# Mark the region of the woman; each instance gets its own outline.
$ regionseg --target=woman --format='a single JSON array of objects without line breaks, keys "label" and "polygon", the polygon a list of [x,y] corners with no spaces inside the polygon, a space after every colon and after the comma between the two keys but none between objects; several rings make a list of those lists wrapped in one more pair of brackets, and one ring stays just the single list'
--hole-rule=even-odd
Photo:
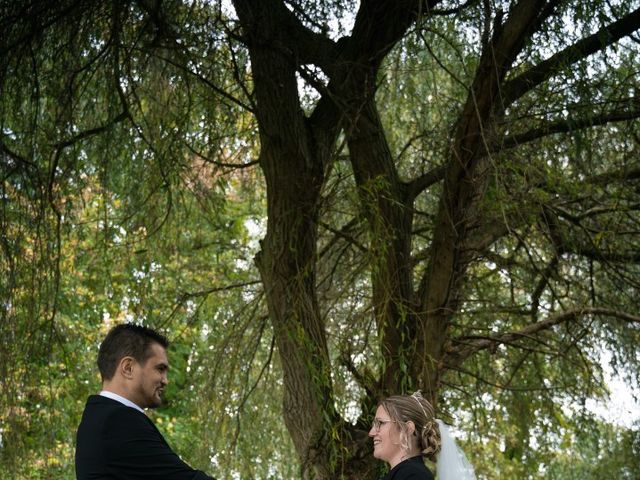
[{"label": "woman", "polygon": [[389,463],[390,470],[383,480],[433,480],[433,475],[423,462],[423,456],[437,463],[438,480],[472,480],[476,478],[472,468],[449,434],[448,429],[442,422],[434,418],[434,410],[430,403],[420,395],[420,391],[410,395],[391,396],[379,403],[369,436],[373,439],[375,457]]}]

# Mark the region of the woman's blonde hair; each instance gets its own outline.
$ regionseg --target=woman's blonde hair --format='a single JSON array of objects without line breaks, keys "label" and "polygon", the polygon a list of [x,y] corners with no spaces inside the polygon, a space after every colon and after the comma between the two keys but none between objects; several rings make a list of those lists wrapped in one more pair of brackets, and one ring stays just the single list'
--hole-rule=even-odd
[{"label": "woman's blonde hair", "polygon": [[400,440],[402,448],[409,450],[411,446],[408,434],[407,422],[412,421],[415,426],[415,430],[414,434],[418,440],[418,447],[420,448],[422,455],[435,462],[441,447],[441,438],[439,428],[434,416],[434,410],[431,404],[427,400],[423,398],[419,391],[411,395],[401,395],[391,396],[383,400],[379,403],[389,415],[391,420],[395,422],[400,429]]}]

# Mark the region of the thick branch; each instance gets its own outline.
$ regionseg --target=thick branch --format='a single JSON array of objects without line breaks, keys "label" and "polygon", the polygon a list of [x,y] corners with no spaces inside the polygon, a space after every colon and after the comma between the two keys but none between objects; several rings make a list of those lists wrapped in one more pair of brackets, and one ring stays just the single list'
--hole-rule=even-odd
[{"label": "thick branch", "polygon": [[[322,96],[308,122],[315,140],[316,148],[325,150],[331,146],[338,132],[347,119],[351,121],[350,127],[354,126],[354,119],[358,116],[363,105],[374,92],[377,71],[383,59],[388,53],[403,37],[410,26],[419,16],[428,14],[442,0],[430,0],[418,2],[411,0],[398,1],[394,0],[361,2],[351,36],[343,38],[330,47],[325,44],[323,56],[312,61],[313,56],[310,52],[303,53],[297,49],[304,48],[304,40],[291,41],[287,44],[298,56],[299,64],[314,63],[321,67],[330,78],[328,86],[316,85]],[[308,40],[314,39],[318,35],[307,30]],[[331,64],[326,63],[325,58],[331,58]],[[329,158],[326,151],[320,157]],[[306,28],[300,25],[296,28]],[[289,12],[290,17],[296,18]]]},{"label": "thick branch", "polygon": [[630,108],[628,109],[587,116],[575,119],[571,118],[547,123],[539,127],[520,134],[508,136],[501,140],[499,145],[493,145],[492,152],[497,152],[516,147],[535,140],[551,135],[561,133],[565,133],[610,123],[631,120],[640,118],[640,99],[629,99]]},{"label": "thick branch", "polygon": [[565,252],[598,261],[604,261],[614,263],[640,263],[640,251],[622,252],[605,252],[596,248],[580,245],[571,244],[569,245],[563,245]]},{"label": "thick branch", "polygon": [[502,99],[506,107],[535,87],[558,73],[563,69],[613,44],[623,37],[628,35],[640,28],[640,8],[636,10],[617,21],[602,28],[594,34],[579,41],[562,50],[504,85]]},{"label": "thick branch", "polygon": [[387,0],[385,1],[363,1],[356,17],[352,35],[345,41],[343,58],[347,61],[371,65],[375,68],[402,37],[410,25],[421,15],[429,15],[435,6],[439,4],[442,0],[428,0],[424,1],[406,0]]},{"label": "thick branch", "polygon": [[[337,55],[336,43],[325,35],[314,32],[303,25],[293,12],[286,8],[283,2],[277,1],[261,0],[261,3],[268,4],[267,8],[271,11],[271,15],[278,18],[278,24],[279,34],[276,43],[272,39],[260,38],[256,36],[248,36],[243,39],[250,43],[264,42],[269,41],[276,50],[280,50],[296,59],[296,65],[314,64],[320,67],[329,75],[333,74],[335,60]],[[264,21],[257,13],[259,9],[250,6],[250,2],[236,1],[235,6],[238,13],[246,30],[255,32],[259,30],[258,24]]]},{"label": "thick branch", "polygon": [[577,320],[585,316],[599,316],[616,318],[626,322],[640,325],[640,317],[629,313],[611,309],[595,307],[569,310],[552,316],[545,320],[530,325],[516,332],[508,332],[497,336],[482,338],[472,338],[466,337],[453,340],[459,343],[459,346],[452,348],[447,354],[444,362],[447,368],[457,368],[468,358],[481,350],[494,349],[501,344],[512,344],[520,340],[530,338],[557,325]]},{"label": "thick branch", "polygon": [[446,164],[434,168],[425,173],[408,183],[408,188],[407,189],[409,200],[415,199],[422,192],[434,184],[443,180],[447,168]]},{"label": "thick branch", "polygon": [[589,180],[589,183],[603,185],[607,185],[613,182],[621,181],[636,180],[640,179],[640,167],[632,169],[623,169],[611,172],[607,172],[593,177]]}]

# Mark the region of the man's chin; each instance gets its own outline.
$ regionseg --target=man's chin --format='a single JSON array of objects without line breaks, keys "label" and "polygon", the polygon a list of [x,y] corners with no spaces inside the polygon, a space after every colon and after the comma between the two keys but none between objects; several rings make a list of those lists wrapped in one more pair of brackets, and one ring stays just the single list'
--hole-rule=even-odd
[{"label": "man's chin", "polygon": [[156,395],[151,398],[148,400],[146,408],[150,408],[152,409],[160,407],[163,403],[163,401],[161,397],[157,395]]},{"label": "man's chin", "polygon": [[164,404],[163,399],[160,394],[157,394],[154,398],[154,409],[155,407],[159,407]]}]

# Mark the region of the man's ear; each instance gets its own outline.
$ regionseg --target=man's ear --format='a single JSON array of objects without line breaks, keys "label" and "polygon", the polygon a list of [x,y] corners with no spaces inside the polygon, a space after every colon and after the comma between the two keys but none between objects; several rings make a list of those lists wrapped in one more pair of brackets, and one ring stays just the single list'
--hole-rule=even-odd
[{"label": "man's ear", "polygon": [[133,377],[134,362],[135,362],[134,358],[129,356],[124,356],[121,360],[118,366],[118,370],[124,378],[128,379],[132,379]]}]

